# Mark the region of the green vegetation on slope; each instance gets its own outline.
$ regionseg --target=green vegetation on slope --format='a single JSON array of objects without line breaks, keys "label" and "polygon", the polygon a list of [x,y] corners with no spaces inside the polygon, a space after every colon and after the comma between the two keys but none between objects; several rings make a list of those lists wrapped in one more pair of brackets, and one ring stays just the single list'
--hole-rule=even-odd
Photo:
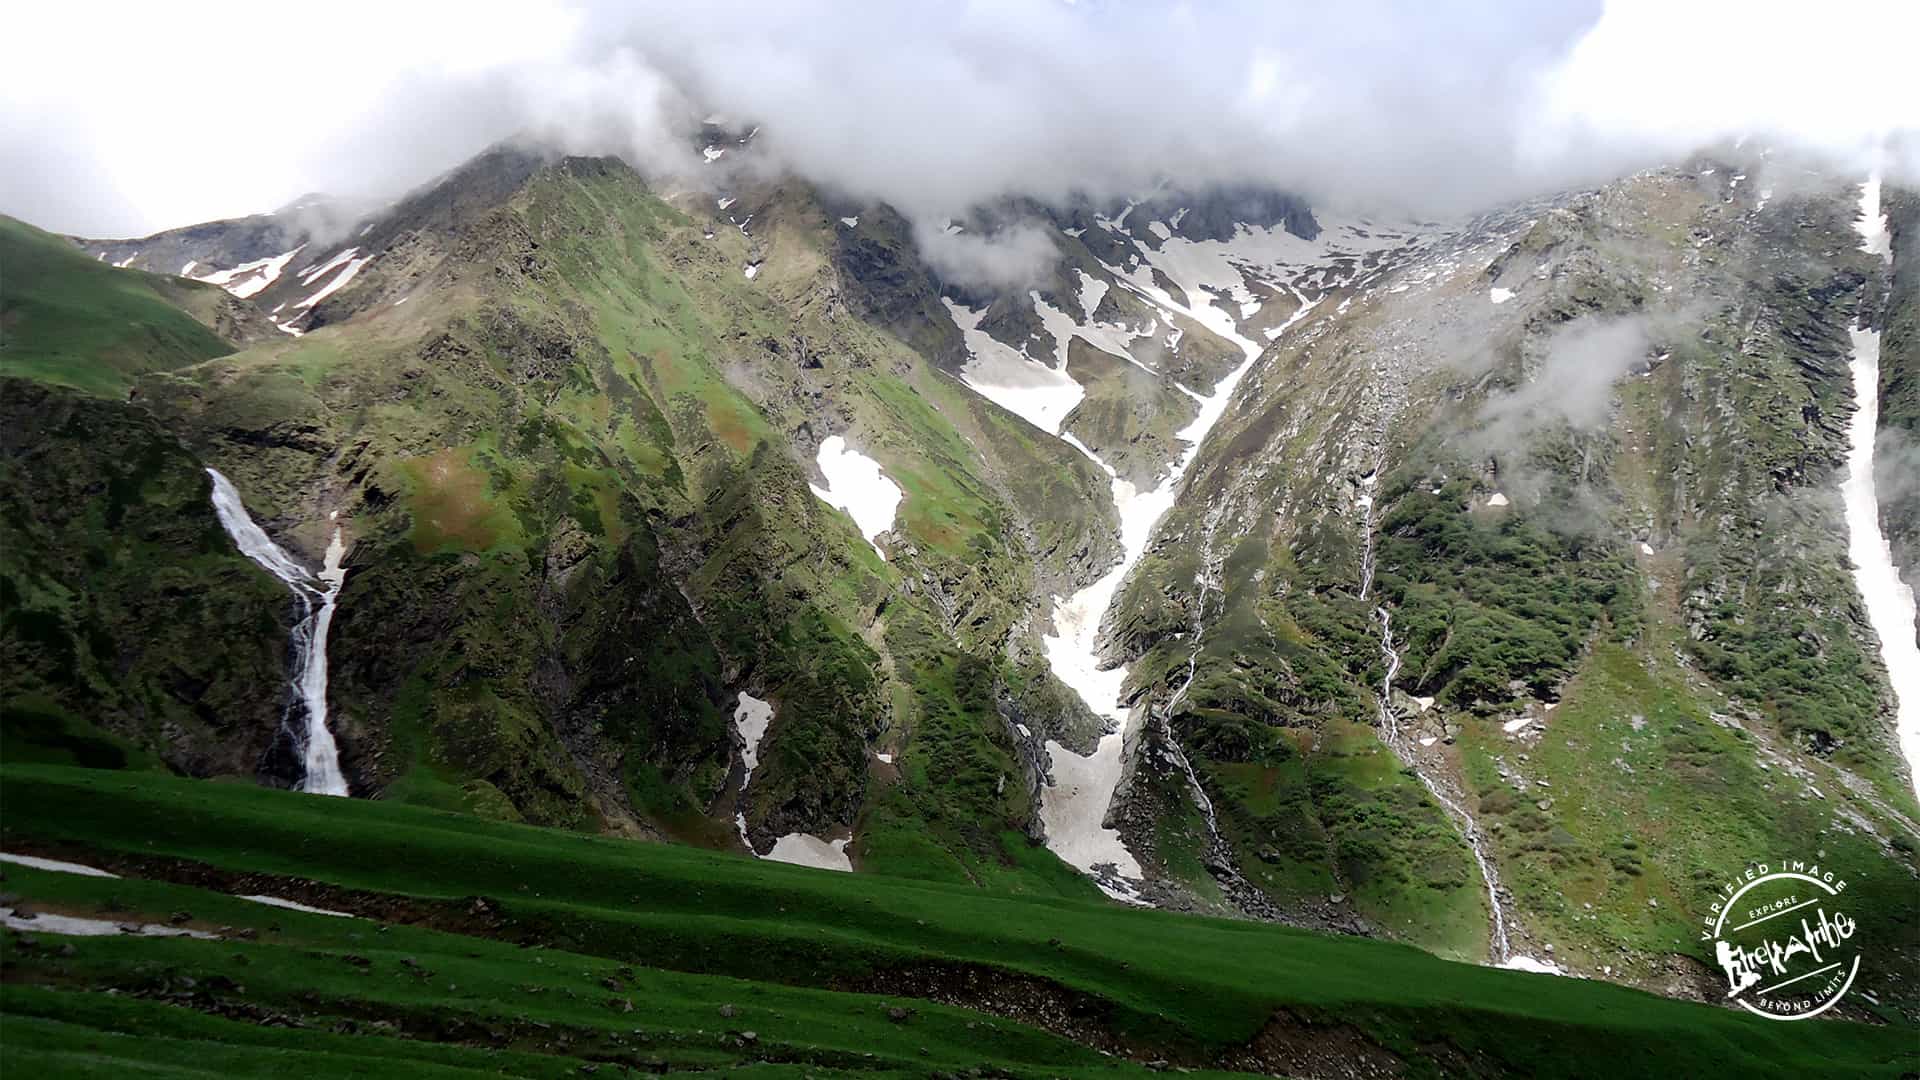
[{"label": "green vegetation on slope", "polygon": [[139,373],[175,368],[234,351],[232,346],[185,309],[189,306],[210,316],[226,298],[218,287],[139,271],[118,269],[90,258],[65,240],[0,215],[0,375],[31,378],[105,396],[123,395]]},{"label": "green vegetation on slope", "polygon": [[[1614,1076],[1664,1074],[1895,1076],[1917,1064],[1909,1030],[1820,1021],[1789,1026],[1601,984],[1456,965],[1401,946],[1096,904],[994,897],[976,890],[830,874],[699,851],[548,832],[386,803],[319,799],[244,786],[199,784],[157,775],[8,765],[0,840],[9,849],[87,860],[128,876],[117,881],[7,868],[8,884],[30,909],[139,921],[168,919],[219,932],[223,940],[89,939],[59,950],[48,937],[7,943],[7,1060],[85,1064],[72,1055],[120,1056],[131,1045],[108,1032],[156,1032],[168,1014],[167,1036],[236,1062],[404,1056],[452,1068],[472,1065],[471,1046],[490,1050],[489,1067],[538,1076],[554,1060],[692,1067],[779,1061],[861,1071],[983,1066],[1057,1075],[1123,1066],[1126,1059],[1299,1074],[1316,1069],[1314,1052],[1399,1065],[1406,1075]],[[276,894],[372,917],[354,921],[263,907],[209,891]],[[175,1068],[193,1048],[169,1041],[154,1048]],[[233,1019],[277,1020],[291,1031],[241,1030]]]},{"label": "green vegetation on slope", "polygon": [[287,659],[286,633],[292,604],[286,589],[236,553],[209,506],[209,479],[195,458],[152,418],[124,405],[13,378],[0,378],[0,747],[7,761],[56,761],[107,767],[151,766],[156,756],[175,769],[197,775],[255,773],[279,723]]}]

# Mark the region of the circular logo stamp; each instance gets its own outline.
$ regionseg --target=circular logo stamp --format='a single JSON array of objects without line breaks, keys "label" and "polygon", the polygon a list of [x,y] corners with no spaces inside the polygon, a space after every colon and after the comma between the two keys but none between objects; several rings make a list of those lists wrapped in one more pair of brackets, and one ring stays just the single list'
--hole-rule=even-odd
[{"label": "circular logo stamp", "polygon": [[1847,993],[1860,969],[1861,949],[1853,940],[1858,926],[1843,904],[1847,881],[1833,871],[1797,860],[1783,860],[1777,864],[1753,863],[1724,884],[1705,921],[1703,940],[1710,941],[1716,963],[1728,981],[1727,997],[1751,1013],[1774,1020],[1805,1020],[1827,1011]]}]

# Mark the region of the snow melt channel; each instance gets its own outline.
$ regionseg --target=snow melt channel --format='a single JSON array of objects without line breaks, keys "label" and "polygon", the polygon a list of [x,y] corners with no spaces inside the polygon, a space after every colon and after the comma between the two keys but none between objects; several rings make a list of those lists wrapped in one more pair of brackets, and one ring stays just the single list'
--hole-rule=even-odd
[{"label": "snow melt channel", "polygon": [[[1865,604],[1870,623],[1880,640],[1882,657],[1896,700],[1896,729],[1900,750],[1907,762],[1911,780],[1920,793],[1920,644],[1916,643],[1916,603],[1913,591],[1900,577],[1881,527],[1874,473],[1874,454],[1878,415],[1880,330],[1862,330],[1857,324],[1849,331],[1852,342],[1851,372],[1857,407],[1849,423],[1848,475],[1841,485],[1855,582]],[[1861,249],[1892,261],[1886,222],[1880,210],[1880,180],[1876,174],[1862,188],[1858,229],[1862,237]]]},{"label": "snow melt channel", "polygon": [[339,764],[338,747],[327,725],[327,637],[345,572],[342,563],[346,551],[340,528],[335,527],[322,570],[316,577],[271,540],[248,515],[240,495],[228,479],[214,468],[206,469],[212,481],[211,500],[219,520],[241,553],[289,587],[303,611],[291,634],[293,695],[282,721],[303,751],[303,778],[299,786],[301,791],[345,797],[349,792]]},{"label": "snow melt channel", "polygon": [[[1112,730],[1100,739],[1093,754],[1084,757],[1051,740],[1046,743],[1054,783],[1043,789],[1040,810],[1049,849],[1065,861],[1093,877],[1104,891],[1117,898],[1140,903],[1135,882],[1142,877],[1141,867],[1116,830],[1104,823],[1124,768],[1123,749],[1133,721],[1121,698],[1128,672],[1124,664],[1103,670],[1099,650],[1100,625],[1121,583],[1145,551],[1155,525],[1174,502],[1179,485],[1207,435],[1224,414],[1234,391],[1264,349],[1238,333],[1230,317],[1204,302],[1191,309],[1181,308],[1162,292],[1155,299],[1209,327],[1242,348],[1246,358],[1201,399],[1197,417],[1176,435],[1187,447],[1158,488],[1139,493],[1132,483],[1114,476],[1111,488],[1120,519],[1123,557],[1105,576],[1054,608],[1055,634],[1042,638],[1050,667],[1095,713],[1110,722]],[[1314,305],[1307,302],[1294,315],[1288,325],[1306,316]]]}]

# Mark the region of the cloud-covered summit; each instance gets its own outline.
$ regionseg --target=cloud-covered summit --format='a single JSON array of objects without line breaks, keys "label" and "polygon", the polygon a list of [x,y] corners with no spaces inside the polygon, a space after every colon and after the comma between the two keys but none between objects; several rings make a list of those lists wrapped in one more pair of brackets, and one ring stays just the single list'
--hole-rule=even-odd
[{"label": "cloud-covered summit", "polygon": [[11,27],[27,47],[0,74],[0,210],[58,230],[123,235],[263,209],[311,189],[351,196],[389,194],[451,166],[493,140],[532,129],[579,151],[618,153],[652,174],[697,173],[691,131],[710,111],[763,124],[761,158],[856,197],[884,199],[924,223],[1012,193],[1042,199],[1133,194],[1170,175],[1188,184],[1257,183],[1298,191],[1317,201],[1444,213],[1608,176],[1739,134],[1863,162],[1896,132],[1920,129],[1920,97],[1903,84],[1904,52],[1920,35],[1920,7],[1891,0],[1834,0],[1813,10],[1762,0],[1396,3],[1064,3],[1057,0],[912,0],[883,4],[756,0],[393,4],[340,0],[322,20],[296,9],[218,1],[161,11],[148,5],[75,3],[30,8]]}]

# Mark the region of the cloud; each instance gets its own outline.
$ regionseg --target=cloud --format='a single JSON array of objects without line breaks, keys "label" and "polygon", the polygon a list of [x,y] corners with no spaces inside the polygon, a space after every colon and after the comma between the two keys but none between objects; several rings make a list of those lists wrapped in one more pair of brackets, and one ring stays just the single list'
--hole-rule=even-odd
[{"label": "cloud", "polygon": [[[1549,336],[1524,346],[1525,381],[1490,393],[1477,408],[1459,445],[1473,458],[1498,464],[1500,485],[1510,497],[1533,503],[1556,482],[1553,471],[1530,459],[1542,444],[1542,436],[1569,434],[1576,444],[1589,444],[1611,426],[1617,384],[1624,376],[1647,369],[1706,312],[1703,307],[1692,307],[1621,316],[1586,316],[1558,326]],[[1589,531],[1597,521],[1585,491],[1576,491],[1575,501],[1583,505],[1559,524],[1572,531]],[[1463,358],[1468,373],[1495,359],[1483,354]],[[1575,488],[1585,489],[1584,476]]]},{"label": "cloud", "polygon": [[1486,426],[1480,437],[1494,445],[1509,445],[1518,437],[1563,424],[1579,430],[1594,430],[1609,420],[1616,381],[1649,361],[1649,346],[1657,334],[1684,321],[1671,316],[1638,315],[1622,317],[1587,317],[1570,322],[1557,329],[1544,343],[1544,353],[1528,381],[1508,392],[1491,397],[1479,410],[1478,417]]},{"label": "cloud", "polygon": [[986,234],[950,231],[923,218],[914,225],[914,240],[925,261],[947,281],[962,286],[1007,290],[1031,286],[1041,278],[1057,256],[1057,249],[1048,232],[1033,224],[1017,223]]},{"label": "cloud", "polygon": [[1264,2],[923,0],[857,5],[816,0],[530,0],[526,3],[336,0],[321,19],[300,8],[216,0],[186,6],[72,1],[19,12],[8,31],[47,47],[17,50],[0,73],[0,209],[53,228],[96,234],[133,233],[276,206],[306,191],[385,195],[444,170],[496,139],[532,129],[578,151],[621,154],[645,172],[702,178],[691,128],[708,109],[764,125],[755,149],[764,159],[855,198],[886,200],[923,225],[1015,193],[1044,200],[1137,194],[1170,175],[1187,184],[1268,183],[1314,199],[1441,213],[1597,180],[1742,133],[1862,160],[1892,131],[1920,129],[1920,97],[1903,84],[1909,44],[1920,37],[1920,5],[1831,0],[1814,11],[1769,0],[1464,1],[1450,4]]}]

